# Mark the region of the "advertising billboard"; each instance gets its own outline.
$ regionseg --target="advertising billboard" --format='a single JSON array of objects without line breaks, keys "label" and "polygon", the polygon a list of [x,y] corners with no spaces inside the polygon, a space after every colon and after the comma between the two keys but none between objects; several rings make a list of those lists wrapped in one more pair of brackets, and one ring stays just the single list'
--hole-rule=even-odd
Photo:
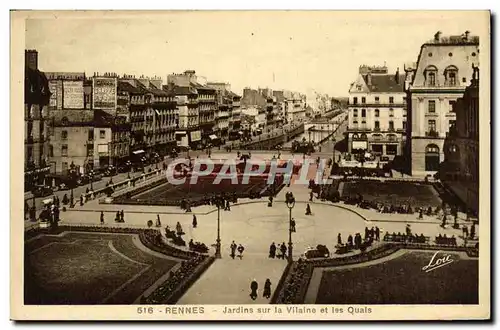
[{"label": "advertising billboard", "polygon": [[64,93],[63,95],[64,109],[84,109],[84,92],[83,81],[63,81],[63,89]]},{"label": "advertising billboard", "polygon": [[63,105],[63,82],[60,80],[59,79],[56,83],[56,108],[59,110],[61,110]]},{"label": "advertising billboard", "polygon": [[192,131],[190,134],[191,138],[191,142],[200,141],[201,139],[201,131],[197,130],[199,131]]},{"label": "advertising billboard", "polygon": [[93,109],[115,109],[117,101],[117,79],[113,77],[94,77],[93,80]]},{"label": "advertising billboard", "polygon": [[353,141],[352,144],[352,149],[359,149],[366,150],[367,148],[367,141]]},{"label": "advertising billboard", "polygon": [[56,108],[57,106],[57,82],[55,81],[49,81],[49,90],[51,94],[49,104],[50,107]]}]

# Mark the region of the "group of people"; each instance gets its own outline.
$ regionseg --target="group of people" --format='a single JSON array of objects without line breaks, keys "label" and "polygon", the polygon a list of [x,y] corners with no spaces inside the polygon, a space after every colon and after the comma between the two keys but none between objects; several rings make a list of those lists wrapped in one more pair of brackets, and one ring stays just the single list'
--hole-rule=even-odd
[{"label": "group of people", "polygon": [[236,250],[238,253],[237,257],[241,258],[239,259],[241,260],[243,256],[242,255],[245,249],[243,245],[241,244],[236,244],[234,240],[233,240],[230,246],[230,255],[232,259],[235,259],[236,255]]},{"label": "group of people", "polygon": [[[255,301],[258,296],[258,282],[254,278],[250,285],[251,292],[250,295],[251,299]],[[264,285],[263,296],[264,298],[269,299],[271,296],[271,282],[269,278],[267,278]]]},{"label": "group of people", "polygon": [[279,244],[279,252],[281,253],[277,253],[278,248],[274,242],[271,243],[269,250],[269,258],[275,259],[274,258],[286,260],[287,247],[284,241],[280,246]]},{"label": "group of people", "polygon": [[124,217],[124,212],[122,209],[121,211],[117,211],[115,217],[115,222],[119,223],[123,223],[125,222]]},{"label": "group of people", "polygon": [[476,235],[476,225],[474,224],[472,224],[469,232],[469,228],[468,226],[464,224],[462,228],[464,240],[466,238],[474,239]]},{"label": "group of people", "polygon": [[343,243],[341,234],[339,233],[337,237],[337,247],[343,247],[348,246],[346,247],[357,249],[361,248],[363,242],[370,244],[374,241],[380,241],[380,228],[378,226],[370,228],[365,227],[364,239],[360,233],[356,233],[354,236],[350,235],[348,236],[346,244]]}]

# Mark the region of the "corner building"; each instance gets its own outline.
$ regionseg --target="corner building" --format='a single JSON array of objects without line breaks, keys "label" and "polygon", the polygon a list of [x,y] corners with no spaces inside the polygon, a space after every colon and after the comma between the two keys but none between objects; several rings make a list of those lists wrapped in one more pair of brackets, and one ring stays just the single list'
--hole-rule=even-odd
[{"label": "corner building", "polygon": [[389,74],[386,66],[371,66],[361,65],[359,69],[359,74],[357,80],[351,84],[349,91],[348,126],[348,153],[354,153],[368,151],[378,156],[391,156],[402,155],[405,138],[405,131],[407,126],[406,97],[404,90],[405,74],[400,74],[398,69],[395,73]]},{"label": "corner building", "polygon": [[462,96],[473,72],[473,66],[479,65],[479,38],[466,31],[463,35],[442,37],[440,32],[436,33],[434,39],[422,45],[420,51],[415,69],[406,69],[407,73],[411,75],[411,82],[408,87],[409,113],[409,119],[411,127],[411,137],[408,141],[408,154],[411,160],[409,169],[411,174],[415,176],[433,175],[438,171],[439,165],[444,159],[444,141],[456,124],[455,104]]}]

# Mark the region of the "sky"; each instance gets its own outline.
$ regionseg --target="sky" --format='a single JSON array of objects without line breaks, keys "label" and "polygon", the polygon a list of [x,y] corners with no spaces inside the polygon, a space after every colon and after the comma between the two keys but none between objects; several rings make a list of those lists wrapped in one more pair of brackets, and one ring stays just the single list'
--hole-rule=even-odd
[{"label": "sky", "polygon": [[459,35],[468,29],[473,35],[482,17],[479,12],[392,12],[370,11],[360,12],[334,11],[286,11],[192,12],[143,12],[137,15],[101,13],[92,17],[82,13],[58,13],[26,20],[26,49],[36,49],[39,53],[39,70],[46,71],[83,72],[87,74],[110,72],[163,77],[165,83],[167,74],[182,72],[191,68],[210,81],[229,82],[234,92],[241,94],[244,87],[267,87],[277,90],[284,89],[305,93],[310,98],[314,91],[332,96],[347,96],[350,83],[356,79],[359,65],[387,65],[390,72],[395,72],[399,66],[401,73],[405,63],[416,62],[421,45],[432,38],[437,31],[442,31],[444,35]]}]

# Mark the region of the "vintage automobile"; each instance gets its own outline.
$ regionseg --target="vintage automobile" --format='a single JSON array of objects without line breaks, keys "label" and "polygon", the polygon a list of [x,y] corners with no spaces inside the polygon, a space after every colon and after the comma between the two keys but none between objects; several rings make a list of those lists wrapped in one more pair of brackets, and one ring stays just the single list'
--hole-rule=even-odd
[{"label": "vintage automobile", "polygon": [[53,190],[51,187],[39,185],[40,186],[35,186],[32,191],[33,195],[36,197],[45,197],[53,194]]},{"label": "vintage automobile", "polygon": [[328,258],[330,257],[330,253],[328,249],[325,245],[317,245],[316,248],[312,247],[307,247],[303,255],[304,259],[323,258]]}]

